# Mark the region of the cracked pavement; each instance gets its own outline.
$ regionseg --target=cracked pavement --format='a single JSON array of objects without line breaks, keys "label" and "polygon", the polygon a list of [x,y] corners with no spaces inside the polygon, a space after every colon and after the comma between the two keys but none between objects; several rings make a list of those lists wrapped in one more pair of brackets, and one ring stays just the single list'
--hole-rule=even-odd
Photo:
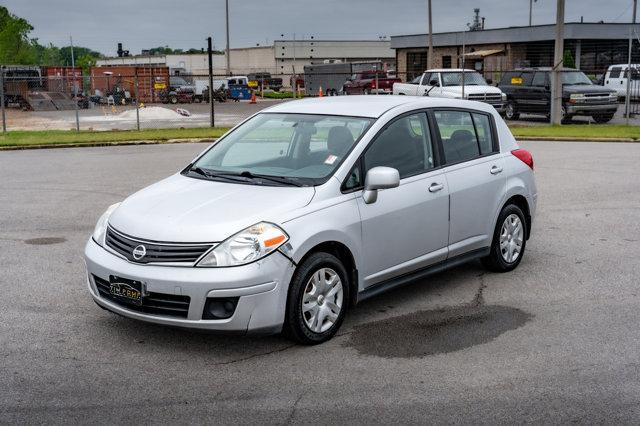
[{"label": "cracked pavement", "polygon": [[531,142],[520,144],[534,154],[540,196],[538,214],[522,265],[510,274],[487,273],[476,263],[462,266],[362,303],[349,313],[338,336],[326,344],[313,347],[297,346],[279,336],[259,337],[223,336],[164,328],[118,317],[95,307],[85,288],[82,248],[104,208],[140,188],[180,169],[206,146],[195,144],[0,152],[0,423],[312,423],[521,423],[636,423],[640,415],[640,259],[640,144]]}]

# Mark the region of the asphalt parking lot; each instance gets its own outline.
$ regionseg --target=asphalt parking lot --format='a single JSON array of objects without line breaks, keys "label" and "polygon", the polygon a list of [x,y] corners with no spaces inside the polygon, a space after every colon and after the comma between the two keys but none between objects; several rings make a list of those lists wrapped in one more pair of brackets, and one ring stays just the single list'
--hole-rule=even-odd
[{"label": "asphalt parking lot", "polygon": [[280,337],[249,337],[202,334],[144,324],[105,312],[94,305],[86,291],[82,249],[99,215],[111,204],[182,167],[206,146],[193,144],[0,152],[0,423],[286,423],[522,423],[636,423],[640,415],[640,203],[640,144],[528,142],[521,145],[533,152],[540,195],[538,216],[520,268],[509,274],[486,273],[478,264],[464,266],[362,303],[349,313],[339,335],[325,345],[300,347]]}]

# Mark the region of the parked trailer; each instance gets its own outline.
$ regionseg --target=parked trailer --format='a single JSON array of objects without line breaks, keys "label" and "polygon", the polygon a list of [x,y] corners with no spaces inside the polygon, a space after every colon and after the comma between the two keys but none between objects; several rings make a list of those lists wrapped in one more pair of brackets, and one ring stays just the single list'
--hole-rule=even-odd
[{"label": "parked trailer", "polygon": [[[162,94],[169,91],[169,68],[161,66],[132,66],[122,65],[120,66],[104,66],[91,68],[91,93],[95,95],[99,93],[103,96],[113,96],[121,101],[126,99],[124,94],[128,92],[132,98],[136,98],[141,102],[149,103],[156,102],[161,102]],[[138,83],[138,90],[136,93],[136,76]],[[116,98],[113,102],[120,103]]]}]

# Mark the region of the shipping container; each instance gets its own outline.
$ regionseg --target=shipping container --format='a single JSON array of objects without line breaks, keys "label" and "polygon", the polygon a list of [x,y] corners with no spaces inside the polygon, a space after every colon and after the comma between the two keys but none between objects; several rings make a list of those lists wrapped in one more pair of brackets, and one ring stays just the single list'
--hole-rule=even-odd
[{"label": "shipping container", "polygon": [[65,93],[71,95],[75,93],[81,94],[83,91],[83,86],[82,69],[79,67],[65,67],[61,66],[57,67],[51,66],[42,67],[42,74],[46,91]]},{"label": "shipping container", "polygon": [[[113,66],[91,67],[91,95],[99,95],[106,96],[113,95],[121,99],[127,99],[123,97],[124,93],[128,93],[132,99],[137,99],[141,102],[147,103],[160,102],[162,93],[168,91],[169,87],[169,68],[161,66]],[[136,93],[136,77],[138,82],[138,93]]]}]

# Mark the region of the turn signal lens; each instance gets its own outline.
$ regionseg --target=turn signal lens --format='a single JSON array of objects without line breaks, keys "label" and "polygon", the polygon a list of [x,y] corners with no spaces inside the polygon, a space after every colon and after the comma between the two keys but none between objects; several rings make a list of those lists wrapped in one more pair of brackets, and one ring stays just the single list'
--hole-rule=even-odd
[{"label": "turn signal lens", "polygon": [[244,265],[260,259],[266,256],[278,248],[288,240],[287,234],[280,228],[273,224],[265,222],[261,222],[237,233],[216,246],[207,254],[202,259],[197,266],[204,267],[223,267]]}]

